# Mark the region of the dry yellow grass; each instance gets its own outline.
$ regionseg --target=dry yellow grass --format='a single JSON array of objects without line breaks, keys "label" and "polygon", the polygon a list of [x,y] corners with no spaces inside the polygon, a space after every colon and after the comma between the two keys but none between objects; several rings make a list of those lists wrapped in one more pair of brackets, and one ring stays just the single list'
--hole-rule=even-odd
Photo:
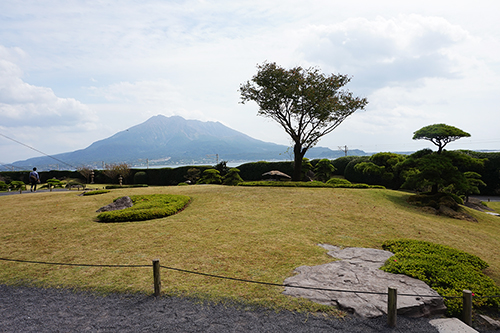
[{"label": "dry yellow grass", "polygon": [[[397,238],[409,238],[430,241],[450,246],[479,256],[492,266],[486,272],[500,284],[500,218],[469,210],[480,222],[474,223],[426,214],[405,203],[406,193],[388,190],[374,190],[315,188],[279,188],[204,186],[158,187],[122,189],[95,196],[79,196],[73,191],[16,195],[0,197],[0,257],[17,259],[69,263],[150,265],[152,259],[160,259],[161,265],[207,273],[282,284],[297,266],[322,264],[333,260],[316,244],[323,243],[344,246],[380,247],[385,240]],[[92,268],[43,265],[0,261],[0,283],[33,283],[38,285],[83,288],[105,291],[152,292],[152,268]],[[162,287],[165,293],[181,293],[214,299],[221,298],[238,299],[270,306],[292,309],[315,309],[310,303],[281,295],[282,288],[243,283],[188,274],[162,269]],[[125,195],[154,193],[190,195],[192,203],[180,214],[161,219],[141,222],[105,224],[95,222],[96,209],[111,202],[114,198]]]}]

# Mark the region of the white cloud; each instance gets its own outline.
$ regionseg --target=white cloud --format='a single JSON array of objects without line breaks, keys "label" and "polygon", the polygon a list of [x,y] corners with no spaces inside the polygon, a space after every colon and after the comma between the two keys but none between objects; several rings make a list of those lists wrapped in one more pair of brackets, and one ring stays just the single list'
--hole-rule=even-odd
[{"label": "white cloud", "polygon": [[25,126],[40,127],[73,126],[79,126],[96,120],[95,116],[88,107],[73,98],[60,98],[55,95],[51,88],[35,86],[22,81],[22,70],[13,62],[8,60],[14,52],[18,54],[21,52],[15,49],[11,51],[4,47],[0,47],[0,66],[0,121],[3,126],[16,127]]},{"label": "white cloud", "polygon": [[459,26],[453,25],[442,18],[436,17],[425,17],[417,15],[401,15],[396,18],[387,19],[379,16],[376,20],[369,20],[365,18],[352,18],[340,23],[320,26],[311,26],[303,31],[303,37],[306,41],[301,49],[305,59],[313,63],[318,63],[328,71],[337,71],[354,76],[353,85],[363,88],[367,91],[384,87],[389,85],[394,86],[404,84],[419,84],[420,79],[432,77],[440,77],[453,78],[460,74],[455,72],[456,60],[449,56],[448,49],[468,39],[468,33]]}]

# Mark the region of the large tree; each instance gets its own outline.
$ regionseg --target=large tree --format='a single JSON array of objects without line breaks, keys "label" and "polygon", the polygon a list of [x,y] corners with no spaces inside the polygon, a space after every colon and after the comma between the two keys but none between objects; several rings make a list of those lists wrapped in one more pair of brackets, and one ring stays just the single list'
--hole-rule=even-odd
[{"label": "large tree", "polygon": [[258,70],[256,75],[250,80],[240,86],[241,102],[254,101],[259,105],[258,115],[271,118],[280,124],[293,141],[294,161],[294,167],[293,180],[300,180],[302,160],[307,150],[315,145],[321,137],[331,132],[349,116],[357,110],[364,109],[367,103],[366,98],[354,97],[350,91],[342,89],[350,80],[349,76],[338,74],[332,74],[328,76],[322,73],[316,68],[308,68],[296,67],[289,69],[282,68],[275,63],[265,63],[257,66]]},{"label": "large tree", "polygon": [[429,125],[422,128],[415,132],[413,138],[415,140],[422,139],[430,141],[438,147],[437,153],[440,154],[445,146],[449,143],[463,137],[470,137],[470,134],[456,127],[444,124],[436,124],[432,125]]}]

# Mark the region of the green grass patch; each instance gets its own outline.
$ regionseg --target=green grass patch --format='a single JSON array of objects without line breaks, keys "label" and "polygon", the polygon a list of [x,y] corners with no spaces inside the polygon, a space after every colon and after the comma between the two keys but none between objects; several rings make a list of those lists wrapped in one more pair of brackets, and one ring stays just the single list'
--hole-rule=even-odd
[{"label": "green grass patch", "polygon": [[[411,240],[395,240],[385,242],[382,246],[385,250],[393,252],[395,255],[389,259],[381,269],[387,272],[407,275],[423,281],[443,296],[461,296],[464,290],[470,290],[474,293],[473,304],[475,309],[488,308],[498,309],[500,305],[500,298],[481,298],[481,296],[500,296],[500,289],[492,279],[483,274],[483,270],[487,268],[488,264],[477,256],[446,246],[423,241]],[[462,299],[445,298],[445,304],[450,315],[459,316],[462,311]]]},{"label": "green grass patch", "polygon": [[354,184],[347,181],[341,181],[329,182],[325,183],[318,181],[303,182],[287,181],[260,181],[242,182],[237,185],[240,186],[257,186],[280,187],[292,187],[327,188],[364,188],[385,189],[385,187],[380,185]]},{"label": "green grass patch", "polygon": [[92,191],[87,191],[82,193],[83,196],[87,196],[94,195],[102,194],[110,192],[110,190],[94,190]]},{"label": "green grass patch", "polygon": [[149,195],[134,195],[130,196],[134,206],[125,209],[105,212],[100,213],[96,218],[101,222],[119,222],[142,221],[161,218],[173,215],[185,208],[185,206],[190,202],[190,196],[178,195],[153,194]]}]

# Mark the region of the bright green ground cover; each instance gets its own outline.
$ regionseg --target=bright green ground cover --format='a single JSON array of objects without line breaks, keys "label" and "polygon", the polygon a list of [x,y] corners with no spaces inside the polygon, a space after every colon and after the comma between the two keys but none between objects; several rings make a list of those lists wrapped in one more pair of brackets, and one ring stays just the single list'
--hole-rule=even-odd
[{"label": "bright green ground cover", "polygon": [[100,213],[97,217],[98,220],[102,222],[113,222],[142,221],[167,217],[175,214],[185,208],[185,206],[190,202],[190,196],[180,195],[156,194],[152,194],[148,195],[135,195],[129,196],[133,203],[132,207],[121,210],[110,211]]},{"label": "bright green ground cover", "polygon": [[[477,256],[445,246],[424,241],[408,240],[385,241],[382,248],[396,254],[388,260],[382,269],[387,272],[407,275],[423,281],[443,296],[462,296],[463,290],[470,290],[474,292],[473,303],[475,308],[493,308],[498,310],[500,303],[500,298],[482,298],[482,296],[500,296],[500,289],[492,279],[483,274],[483,270],[487,268],[488,264]],[[445,304],[448,309],[448,313],[459,317],[462,310],[462,300],[454,298],[445,299]]]},{"label": "bright green ground cover", "polygon": [[[325,243],[340,246],[355,246],[381,248],[383,241],[403,238],[429,241],[450,246],[477,256],[491,265],[484,271],[499,284],[500,280],[500,218],[467,209],[479,222],[475,223],[427,214],[406,203],[407,193],[381,189],[367,189],[254,187],[202,185],[119,189],[101,195],[80,196],[74,191],[28,193],[0,197],[0,257],[27,260],[73,263],[150,265],[152,259],[159,259],[162,265],[207,273],[282,284],[297,266],[323,264],[332,260],[317,243]],[[73,287],[103,291],[152,293],[153,287],[151,268],[107,268],[54,266],[0,261],[0,283],[32,283],[36,285]],[[211,299],[233,299],[278,308],[310,310],[326,309],[309,302],[282,295],[283,288],[257,285],[193,275],[162,269],[162,288],[166,294],[182,294]],[[192,200],[185,210],[178,214],[145,222],[97,223],[95,211],[121,195],[173,194],[190,196]]]}]

